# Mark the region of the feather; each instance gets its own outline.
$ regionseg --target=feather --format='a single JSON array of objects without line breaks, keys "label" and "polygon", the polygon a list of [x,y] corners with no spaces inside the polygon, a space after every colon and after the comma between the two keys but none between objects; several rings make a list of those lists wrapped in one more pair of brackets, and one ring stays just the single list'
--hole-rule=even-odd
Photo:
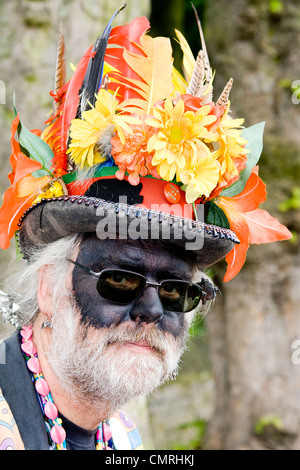
[{"label": "feather", "polygon": [[84,77],[88,64],[89,59],[91,58],[93,54],[92,50],[93,46],[91,46],[83,56],[78,65],[69,83],[64,104],[62,119],[61,132],[61,150],[64,154],[67,148],[68,133],[71,121],[75,118],[78,107],[80,97],[79,96],[79,92],[83,82]]},{"label": "feather", "polygon": [[173,67],[172,74],[173,91],[173,95],[177,93],[179,93],[179,95],[182,95],[186,93],[187,88],[187,84],[183,77],[180,73],[175,67]]},{"label": "feather", "polygon": [[60,33],[59,37],[56,64],[54,84],[54,89],[49,93],[54,99],[54,104],[52,113],[49,119],[44,123],[48,125],[42,134],[42,138],[51,148],[54,154],[52,162],[52,168],[55,175],[63,175],[67,170],[67,160],[64,152],[61,151],[61,137],[62,115],[67,91],[69,83],[66,82],[65,43],[62,28],[62,22],[60,25]]},{"label": "feather", "polygon": [[[135,19],[127,25],[113,28],[110,35],[105,56],[105,64],[110,66],[111,70],[107,72],[110,80],[110,83],[108,89],[114,93],[118,90],[117,96],[120,102],[129,99],[135,99],[139,97],[134,88],[125,78],[135,79],[139,79],[139,76],[132,70],[124,59],[123,54],[125,49],[130,52],[140,54],[142,53],[140,47],[140,39],[146,32],[150,28],[150,24],[147,18],[143,17]],[[120,76],[122,76],[122,83],[119,82]]]},{"label": "feather", "polygon": [[110,36],[112,23],[117,14],[125,8],[126,4],[123,4],[119,9],[115,11],[104,31],[102,35],[98,37],[98,38],[94,45],[93,50],[93,57],[89,61],[82,87],[82,91],[80,103],[80,114],[89,109],[95,105],[96,95],[101,85],[102,81],[103,70],[104,62],[104,58],[109,37]]},{"label": "feather", "polygon": [[189,45],[183,35],[177,30],[175,30],[178,39],[183,53],[183,65],[184,75],[188,83],[188,87],[185,93],[193,95],[202,99],[202,104],[204,105],[212,101],[212,77],[202,30],[200,23],[199,24],[201,35],[201,39],[203,50],[200,50],[195,61],[194,57]]},{"label": "feather", "polygon": [[204,55],[202,50],[200,50],[198,54],[194,68],[186,93],[192,95],[197,96],[198,91],[203,87],[204,75]]},{"label": "feather", "polygon": [[175,32],[179,42],[181,49],[183,53],[183,69],[185,78],[187,82],[189,82],[192,76],[195,64],[195,60],[192,52],[188,43],[182,33],[176,29],[175,28]]},{"label": "feather", "polygon": [[222,92],[216,103],[219,106],[226,105],[228,100],[231,88],[232,88],[233,80],[231,77],[230,79],[227,83]]},{"label": "feather", "polygon": [[[126,105],[132,105],[136,106],[135,110],[131,108],[131,112],[150,114],[151,107],[158,101],[164,99],[173,92],[172,77],[173,61],[171,44],[168,38],[161,37],[153,38],[147,35],[143,35],[140,40],[141,48],[142,53],[138,54],[130,52],[125,49],[123,55],[126,62],[133,71],[138,75],[139,79],[132,79],[128,78],[126,79],[140,97],[135,100],[128,100],[122,103],[123,110],[127,112]],[[120,80],[122,84],[122,77],[119,76]]]},{"label": "feather", "polygon": [[62,28],[62,24],[60,24],[60,35],[59,39],[57,55],[55,77],[54,92],[57,98],[55,99],[54,108],[54,112],[56,113],[60,107],[62,98],[59,92],[66,83],[66,73],[65,50],[65,44],[63,32]]},{"label": "feather", "polygon": [[[94,46],[89,48],[80,61],[68,85],[62,114],[59,139],[60,147],[60,161],[64,158],[66,153],[68,141],[69,128],[72,120],[79,114],[89,107],[88,100],[93,104],[95,103],[95,94],[101,86],[102,74],[104,63],[104,55],[111,28],[112,21],[115,17],[127,4],[123,4],[113,15],[104,32],[97,40]],[[68,164],[70,169],[71,164],[69,160]]]},{"label": "feather", "polygon": [[199,31],[204,58],[204,64],[205,76],[206,82],[211,83],[212,79],[212,75],[211,70],[209,59],[205,42],[204,35],[199,17],[196,9],[192,2],[192,5],[195,15]]},{"label": "feather", "polygon": [[119,67],[120,63],[124,62],[122,58],[122,52],[123,52],[121,48],[125,48],[131,52],[140,53],[140,38],[149,30],[150,26],[149,20],[143,16],[139,18],[135,18],[133,21],[126,25],[118,26],[112,29],[108,42],[108,47],[106,53],[105,61],[109,63],[119,70],[121,71]]}]

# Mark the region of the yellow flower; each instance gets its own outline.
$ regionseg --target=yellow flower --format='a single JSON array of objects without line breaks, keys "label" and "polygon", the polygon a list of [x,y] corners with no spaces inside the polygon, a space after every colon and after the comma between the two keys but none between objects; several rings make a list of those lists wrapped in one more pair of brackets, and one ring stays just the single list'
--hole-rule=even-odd
[{"label": "yellow flower", "polygon": [[194,167],[188,170],[185,170],[180,173],[180,178],[182,182],[186,185],[185,194],[187,204],[192,203],[200,196],[204,196],[208,197],[213,190],[216,186],[218,182],[220,167],[219,163],[207,155],[202,157],[196,161]]},{"label": "yellow flower", "polygon": [[186,185],[186,199],[188,203],[193,202],[202,195],[208,196],[218,183],[220,165],[212,155],[212,143],[218,139],[218,133],[208,131],[207,127],[216,121],[217,117],[211,113],[211,105],[202,106],[195,111],[186,106],[182,98],[174,105],[170,97],[165,102],[165,106],[155,106],[152,111],[153,117],[146,120],[147,124],[159,130],[149,140],[147,150],[154,153],[151,164],[157,167],[157,171],[162,179],[171,181],[175,178]]},{"label": "yellow flower", "polygon": [[67,153],[70,153],[72,160],[78,165],[90,167],[105,160],[110,151],[110,142],[116,130],[121,141],[125,142],[124,132],[133,133],[128,124],[139,124],[140,122],[137,118],[131,117],[123,114],[118,107],[118,100],[104,89],[101,89],[97,96],[95,107],[82,113],[82,119],[74,119],[71,124],[70,129],[70,136],[72,140]]},{"label": "yellow flower", "polygon": [[232,178],[238,175],[240,170],[242,169],[247,159],[246,155],[249,151],[245,147],[248,141],[241,136],[241,127],[245,119],[231,119],[226,117],[229,109],[229,105],[226,111],[221,119],[216,131],[218,134],[218,138],[217,143],[220,147],[213,152],[212,156],[220,162],[220,173],[219,182],[232,180]]},{"label": "yellow flower", "polygon": [[146,120],[147,124],[158,129],[157,133],[150,137],[147,149],[149,153],[154,151],[154,155],[152,161],[152,165],[157,166],[157,172],[164,180],[173,180],[175,176],[180,181],[180,172],[185,169],[186,170],[192,169],[199,158],[212,154],[207,143],[217,140],[217,134],[208,131],[205,126],[212,124],[217,118],[213,115],[208,115],[211,109],[209,105],[201,107],[195,112],[190,110],[185,111],[184,101],[181,99],[174,105],[171,98],[167,98],[163,107],[158,105],[152,109],[153,117]]}]

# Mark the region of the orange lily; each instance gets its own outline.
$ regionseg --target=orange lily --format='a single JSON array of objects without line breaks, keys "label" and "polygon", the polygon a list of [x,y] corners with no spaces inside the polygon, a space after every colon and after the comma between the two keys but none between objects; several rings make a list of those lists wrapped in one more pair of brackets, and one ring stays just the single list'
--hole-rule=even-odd
[{"label": "orange lily", "polygon": [[275,218],[270,215],[267,211],[258,208],[259,205],[266,200],[266,194],[265,185],[258,175],[258,165],[253,169],[243,191],[238,195],[231,197],[222,197],[216,198],[214,202],[223,210],[229,222],[231,228],[238,237],[241,243],[235,246],[226,257],[227,265],[227,270],[223,281],[228,282],[236,276],[242,267],[246,259],[246,254],[250,244],[259,244],[285,240],[292,238],[291,232]]},{"label": "orange lily", "polygon": [[[3,197],[3,203],[0,209],[0,248],[7,249],[10,244],[10,240],[18,229],[19,220],[23,213],[30,207],[40,188],[46,184],[51,178],[47,176],[40,178],[36,178],[29,176],[34,172],[42,168],[41,163],[29,158],[21,152],[20,146],[14,137],[16,131],[19,123],[19,113],[13,121],[11,129],[11,143],[12,153],[10,159],[12,170],[9,174],[8,177],[12,185],[8,188]],[[31,190],[26,189],[26,182],[29,182],[28,178],[32,178],[30,181]]]}]

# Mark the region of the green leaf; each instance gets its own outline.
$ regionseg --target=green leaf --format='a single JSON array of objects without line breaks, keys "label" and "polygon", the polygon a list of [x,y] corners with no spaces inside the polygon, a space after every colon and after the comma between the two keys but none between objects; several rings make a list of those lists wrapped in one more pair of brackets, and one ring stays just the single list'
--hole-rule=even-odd
[{"label": "green leaf", "polygon": [[223,210],[219,207],[213,202],[212,201],[208,201],[205,205],[206,206],[208,210],[207,211],[205,223],[215,225],[217,226],[230,229],[230,225],[228,220]]},{"label": "green leaf", "polygon": [[232,197],[236,195],[241,193],[244,189],[248,179],[253,169],[257,164],[259,160],[263,147],[263,135],[265,124],[265,122],[261,122],[243,130],[242,133],[242,137],[248,141],[246,148],[250,150],[250,153],[247,154],[247,161],[245,169],[241,171],[239,179],[228,188],[224,189],[220,194],[220,196],[228,197]]},{"label": "green leaf", "polygon": [[52,163],[52,160],[54,155],[52,150],[49,145],[45,142],[39,137],[31,132],[20,122],[18,131],[19,139],[20,146],[27,151],[30,157],[35,160],[42,164],[43,169],[34,172],[34,176],[40,177],[46,175],[51,174],[50,168]]},{"label": "green leaf", "polygon": [[[23,153],[30,158],[41,163],[43,168],[34,172],[33,175],[37,177],[41,177],[47,175],[52,175],[50,169],[54,155],[52,150],[50,146],[44,141],[39,137],[28,130],[20,120],[19,122],[18,129],[17,129],[20,147]],[[15,116],[17,115],[17,111],[14,103]]]}]

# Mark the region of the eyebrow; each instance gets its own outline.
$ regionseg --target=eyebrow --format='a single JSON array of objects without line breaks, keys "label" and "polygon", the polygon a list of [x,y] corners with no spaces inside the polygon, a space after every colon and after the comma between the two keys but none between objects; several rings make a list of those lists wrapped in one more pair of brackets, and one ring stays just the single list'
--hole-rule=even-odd
[{"label": "eyebrow", "polygon": [[[95,272],[99,272],[106,268],[113,267],[127,270],[131,271],[134,270],[139,273],[144,274],[145,272],[145,265],[142,258],[135,259],[126,257],[126,259],[118,258],[113,254],[109,254],[105,260],[96,260],[92,263],[94,268],[92,268]],[[187,271],[181,268],[175,270],[162,267],[162,269],[157,271],[158,276],[162,279],[178,279],[185,280],[189,282],[193,276],[192,269],[191,271]]]}]

